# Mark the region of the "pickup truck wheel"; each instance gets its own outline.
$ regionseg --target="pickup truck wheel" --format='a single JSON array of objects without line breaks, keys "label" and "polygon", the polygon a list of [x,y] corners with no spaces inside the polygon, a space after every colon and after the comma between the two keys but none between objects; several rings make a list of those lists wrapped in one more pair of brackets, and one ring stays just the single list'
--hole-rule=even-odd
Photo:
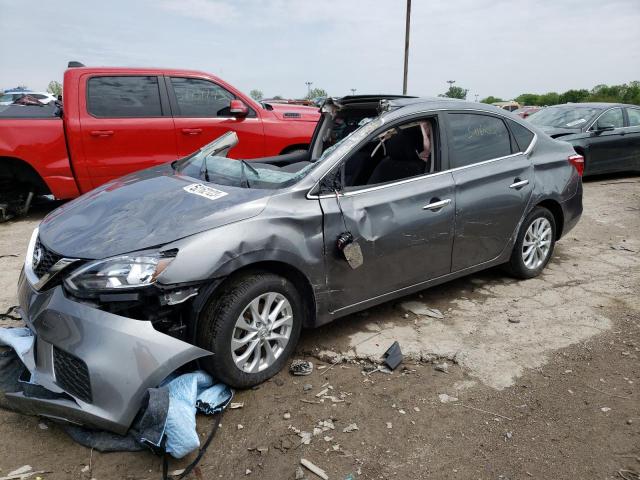
[{"label": "pickup truck wheel", "polygon": [[555,244],[556,232],[555,220],[553,214],[544,207],[535,207],[527,216],[521,226],[508,266],[511,273],[518,278],[527,279],[538,276],[545,267],[552,256]]},{"label": "pickup truck wheel", "polygon": [[247,388],[263,382],[280,371],[295,348],[299,338],[305,310],[300,295],[294,285],[286,279],[277,275],[265,272],[256,272],[243,275],[230,281],[216,298],[212,300],[202,313],[197,330],[197,345],[214,353],[211,357],[202,358],[201,363],[204,368],[217,379],[235,388]]}]

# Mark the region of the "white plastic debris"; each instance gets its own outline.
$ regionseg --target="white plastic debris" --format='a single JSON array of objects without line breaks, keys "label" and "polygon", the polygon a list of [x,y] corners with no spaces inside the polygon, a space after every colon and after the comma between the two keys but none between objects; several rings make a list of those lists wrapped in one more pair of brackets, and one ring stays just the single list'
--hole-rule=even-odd
[{"label": "white plastic debris", "polygon": [[303,458],[300,461],[301,465],[303,466],[316,475],[324,480],[328,480],[328,476],[325,471],[308,460],[307,460]]},{"label": "white plastic debris", "polygon": [[447,403],[459,401],[457,397],[449,396],[448,394],[444,393],[440,394],[439,393],[438,397],[441,403]]},{"label": "white plastic debris", "polygon": [[23,475],[32,471],[34,469],[29,465],[25,465],[13,471],[9,472],[8,477]]},{"label": "white plastic debris", "polygon": [[349,433],[354,431],[359,430],[359,429],[356,423],[351,423],[353,424],[350,424],[343,429],[343,433]]}]

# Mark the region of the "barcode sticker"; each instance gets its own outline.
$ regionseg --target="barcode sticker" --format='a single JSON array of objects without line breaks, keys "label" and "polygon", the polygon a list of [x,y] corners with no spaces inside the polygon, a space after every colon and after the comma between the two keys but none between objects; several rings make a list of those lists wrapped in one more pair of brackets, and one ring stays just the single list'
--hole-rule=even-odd
[{"label": "barcode sticker", "polygon": [[201,184],[196,183],[183,187],[186,192],[201,196],[206,198],[210,200],[214,200],[218,199],[227,195],[227,192],[221,191],[217,189]]}]

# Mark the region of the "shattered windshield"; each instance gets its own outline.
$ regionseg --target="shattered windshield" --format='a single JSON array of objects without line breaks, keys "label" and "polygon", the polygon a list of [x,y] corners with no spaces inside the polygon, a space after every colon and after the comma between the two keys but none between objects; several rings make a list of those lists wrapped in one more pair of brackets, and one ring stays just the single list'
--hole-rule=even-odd
[{"label": "shattered windshield", "polygon": [[[301,161],[288,165],[280,166],[254,159],[250,161],[234,159],[223,156],[222,149],[213,149],[207,148],[222,139],[221,137],[191,156],[172,164],[175,170],[187,176],[215,184],[245,188],[277,189],[287,187],[296,183],[306,176],[318,165],[335,152],[340,157],[384,123],[380,117],[366,122],[365,124],[325,150],[316,161]],[[228,149],[234,147],[234,143],[227,145]]]},{"label": "shattered windshield", "polygon": [[559,107],[547,107],[529,116],[527,120],[533,124],[542,127],[549,127],[573,129],[580,129],[596,114],[602,109],[598,108],[571,106],[561,106]]},{"label": "shattered windshield", "polygon": [[291,172],[275,165],[253,161],[238,160],[216,155],[204,155],[200,152],[188,159],[177,168],[182,174],[216,184],[246,188],[278,189],[291,185],[305,176],[314,167],[315,163],[303,162],[307,165],[301,165],[299,170]]}]

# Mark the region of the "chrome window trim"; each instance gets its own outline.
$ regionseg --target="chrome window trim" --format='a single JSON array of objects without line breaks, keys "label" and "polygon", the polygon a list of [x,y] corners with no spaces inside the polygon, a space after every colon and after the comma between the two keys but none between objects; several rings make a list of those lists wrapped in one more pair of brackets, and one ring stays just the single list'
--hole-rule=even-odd
[{"label": "chrome window trim", "polygon": [[[606,113],[611,110],[618,108],[622,111],[623,117],[623,123],[624,121],[624,110],[623,112],[624,107],[620,106],[613,106],[601,112],[589,125],[584,131],[587,132],[596,131],[591,129],[595,123],[596,124],[599,118]],[[623,126],[624,127],[615,127],[614,129],[616,130],[622,128],[627,128]]]},{"label": "chrome window trim", "polygon": [[[529,156],[537,142],[538,134],[519,122],[515,122],[528,130],[534,135],[527,149],[523,152],[519,152],[505,156],[499,157],[468,165],[457,167],[439,172],[430,173],[397,181],[374,186],[350,192],[341,192],[339,196],[350,196],[395,186],[423,179],[457,171],[517,156],[522,155]],[[340,157],[329,167],[327,172],[307,191],[306,199],[319,199],[334,198],[336,194],[329,194],[313,195],[311,193],[333,169],[347,154],[346,153]],[[483,110],[473,109],[457,109],[455,110],[442,108],[442,109],[429,110],[414,112],[406,116],[411,116],[436,112],[449,112],[454,113],[460,111],[466,111],[475,112],[483,114],[494,114],[494,112],[487,112]],[[498,114],[503,120],[510,118]],[[510,137],[511,134],[507,127]]]}]

